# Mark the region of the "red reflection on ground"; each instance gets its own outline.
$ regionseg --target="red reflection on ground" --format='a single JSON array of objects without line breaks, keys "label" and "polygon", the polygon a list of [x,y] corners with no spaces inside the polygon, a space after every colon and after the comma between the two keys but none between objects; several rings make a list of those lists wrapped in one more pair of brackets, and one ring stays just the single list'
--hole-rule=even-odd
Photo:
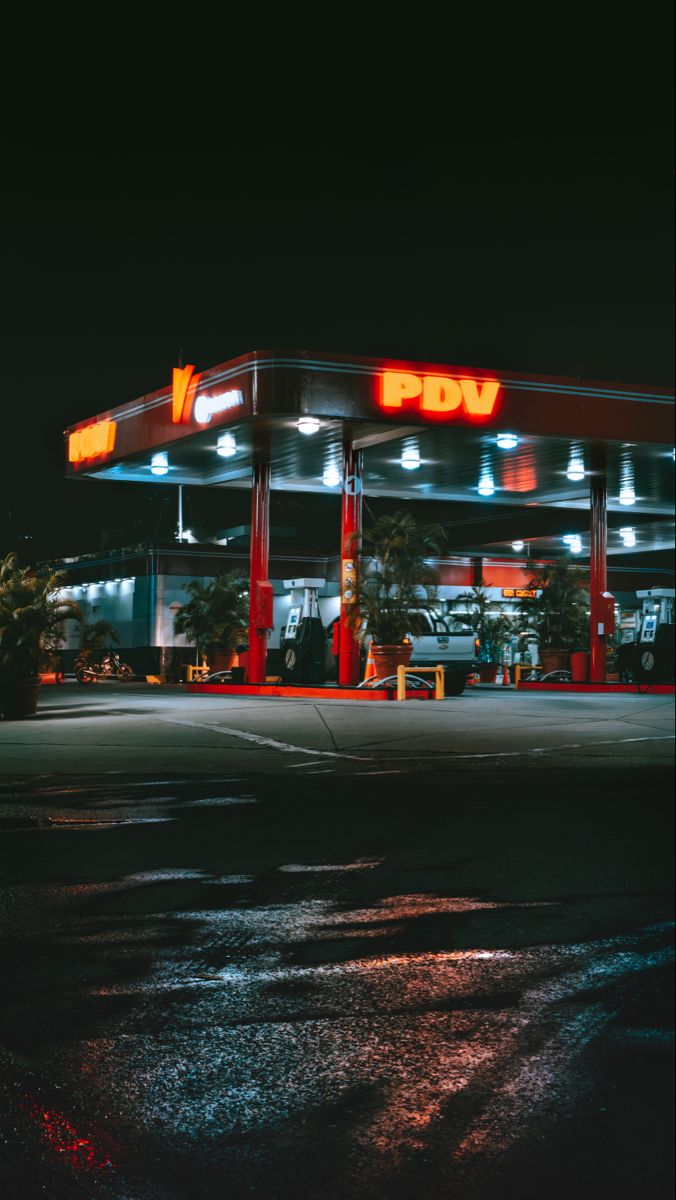
[{"label": "red reflection on ground", "polygon": [[40,1104],[29,1094],[25,1094],[22,1106],[30,1119],[39,1129],[50,1148],[58,1154],[62,1154],[71,1167],[90,1172],[99,1172],[114,1169],[115,1164],[107,1153],[97,1146],[87,1137],[82,1135],[64,1114],[53,1108],[47,1108]]}]

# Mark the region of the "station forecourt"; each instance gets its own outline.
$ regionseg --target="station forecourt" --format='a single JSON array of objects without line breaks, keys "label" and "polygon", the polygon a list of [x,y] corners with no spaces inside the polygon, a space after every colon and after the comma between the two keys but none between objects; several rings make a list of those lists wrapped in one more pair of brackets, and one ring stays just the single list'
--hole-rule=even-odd
[{"label": "station forecourt", "polygon": [[177,367],[162,389],[92,416],[65,431],[68,477],[163,484],[180,491],[184,485],[251,490],[251,520],[248,564],[250,583],[249,682],[266,682],[268,637],[274,624],[271,575],[270,496],[273,489],[312,494],[340,494],[342,515],[336,541],[339,616],[338,683],[346,688],[359,682],[359,651],[348,625],[359,561],[352,550],[362,528],[363,496],[439,502],[463,517],[464,546],[458,547],[450,521],[449,552],[468,549],[466,529],[476,524],[472,556],[503,563],[502,580],[523,586],[530,563],[551,559],[567,547],[590,573],[590,681],[605,681],[608,577],[614,558],[645,563],[652,553],[658,566],[649,582],[672,582],[673,574],[663,568],[664,554],[674,547],[674,394],[669,389],[479,369],[455,365],[291,351],[256,351],[204,371],[192,365]]}]

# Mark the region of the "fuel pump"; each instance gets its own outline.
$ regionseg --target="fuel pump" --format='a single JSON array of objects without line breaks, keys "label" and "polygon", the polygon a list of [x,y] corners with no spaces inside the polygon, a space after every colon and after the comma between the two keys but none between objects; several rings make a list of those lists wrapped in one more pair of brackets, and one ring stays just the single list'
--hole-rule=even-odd
[{"label": "fuel pump", "polygon": [[319,589],[324,586],[326,580],[311,578],[285,580],[283,585],[291,591],[289,612],[281,643],[281,677],[283,683],[322,683],[325,679],[325,635],[319,611],[317,594]]},{"label": "fuel pump", "polygon": [[674,598],[676,593],[674,589],[658,587],[636,592],[637,596],[642,602],[638,641],[634,649],[632,666],[634,678],[640,682],[651,683],[666,683],[674,681]]}]

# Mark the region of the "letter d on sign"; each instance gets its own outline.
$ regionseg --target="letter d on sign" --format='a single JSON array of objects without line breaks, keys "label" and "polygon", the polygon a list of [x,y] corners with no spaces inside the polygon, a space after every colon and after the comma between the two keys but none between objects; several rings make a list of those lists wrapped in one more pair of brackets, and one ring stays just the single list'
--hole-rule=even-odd
[{"label": "letter d on sign", "polygon": [[444,413],[449,413],[458,409],[462,402],[462,391],[457,381],[448,377],[438,376],[426,376],[424,382],[422,410],[427,412]]}]

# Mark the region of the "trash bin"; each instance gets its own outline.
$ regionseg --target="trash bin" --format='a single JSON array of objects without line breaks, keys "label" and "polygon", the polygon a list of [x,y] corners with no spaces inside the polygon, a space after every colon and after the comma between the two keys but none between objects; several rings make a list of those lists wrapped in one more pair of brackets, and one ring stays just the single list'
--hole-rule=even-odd
[{"label": "trash bin", "polygon": [[570,657],[571,671],[571,678],[573,682],[587,682],[589,673],[589,655],[587,651],[576,651],[571,653]]}]

